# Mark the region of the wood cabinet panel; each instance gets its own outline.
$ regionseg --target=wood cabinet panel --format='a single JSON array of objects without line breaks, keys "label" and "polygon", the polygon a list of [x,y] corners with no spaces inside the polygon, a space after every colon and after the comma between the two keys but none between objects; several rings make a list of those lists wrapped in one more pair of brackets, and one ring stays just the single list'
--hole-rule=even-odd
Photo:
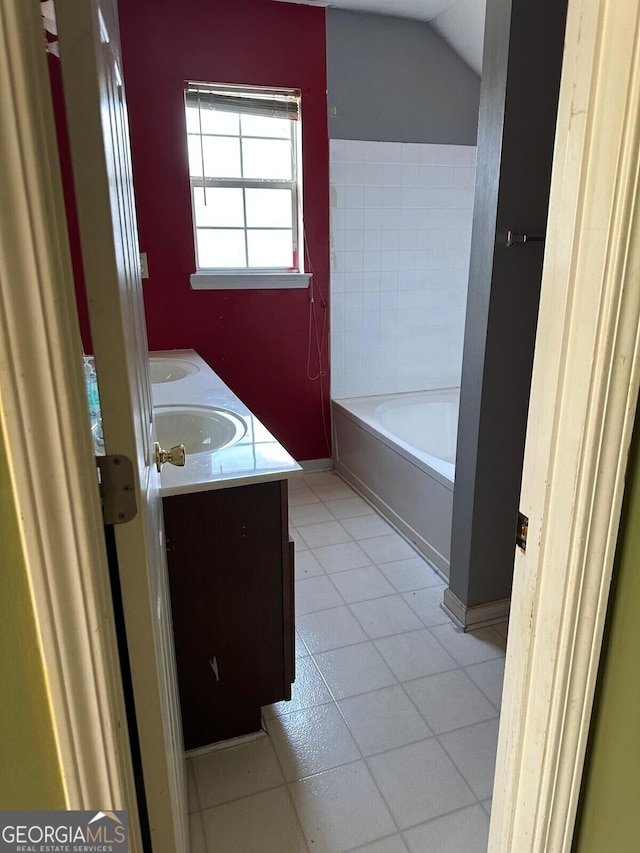
[{"label": "wood cabinet panel", "polygon": [[164,498],[164,513],[176,654],[185,744],[187,750],[260,728],[260,707],[290,697],[294,652],[293,564],[288,535],[287,490],[286,480]]}]

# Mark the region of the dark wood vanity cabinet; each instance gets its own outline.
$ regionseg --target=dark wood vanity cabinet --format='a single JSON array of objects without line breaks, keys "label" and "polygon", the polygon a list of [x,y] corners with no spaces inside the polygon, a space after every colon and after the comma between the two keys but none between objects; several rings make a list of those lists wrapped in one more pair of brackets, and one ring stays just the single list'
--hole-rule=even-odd
[{"label": "dark wood vanity cabinet", "polygon": [[290,697],[294,671],[294,589],[293,544],[288,537],[287,481],[283,480],[166,497],[163,501],[174,635],[185,748],[191,749],[260,729],[260,707]]}]

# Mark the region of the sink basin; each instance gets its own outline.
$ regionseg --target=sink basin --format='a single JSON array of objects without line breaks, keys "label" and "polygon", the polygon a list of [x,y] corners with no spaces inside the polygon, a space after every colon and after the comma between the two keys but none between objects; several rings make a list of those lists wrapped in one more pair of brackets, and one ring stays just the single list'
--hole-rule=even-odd
[{"label": "sink basin", "polygon": [[210,453],[236,443],[246,435],[246,425],[243,419],[231,411],[217,407],[192,405],[166,405],[154,407],[157,439],[161,447],[167,450],[174,445],[184,444],[187,456],[202,453]]},{"label": "sink basin", "polygon": [[179,359],[163,358],[150,358],[150,379],[152,384],[158,384],[178,381],[199,372],[199,368],[187,361]]}]

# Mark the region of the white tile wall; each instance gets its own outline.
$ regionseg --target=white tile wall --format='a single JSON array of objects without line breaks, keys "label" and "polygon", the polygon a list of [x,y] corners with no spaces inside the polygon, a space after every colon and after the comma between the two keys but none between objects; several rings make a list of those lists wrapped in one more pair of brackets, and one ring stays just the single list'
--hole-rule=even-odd
[{"label": "white tile wall", "polygon": [[470,146],[330,140],[331,221],[331,321],[332,397],[339,398],[448,387],[460,384],[464,322],[469,265],[476,148]]}]

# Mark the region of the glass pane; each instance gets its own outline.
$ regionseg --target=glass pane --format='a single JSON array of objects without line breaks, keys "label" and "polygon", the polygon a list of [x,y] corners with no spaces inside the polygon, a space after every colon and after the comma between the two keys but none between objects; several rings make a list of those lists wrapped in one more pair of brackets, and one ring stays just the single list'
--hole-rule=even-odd
[{"label": "glass pane", "polygon": [[196,177],[203,177],[202,160],[200,142],[200,138],[201,137],[189,134],[187,138],[188,144],[189,168],[189,175]]},{"label": "glass pane", "polygon": [[239,140],[235,138],[213,137],[203,137],[205,172],[205,177],[241,177],[241,170]]},{"label": "glass pane", "polygon": [[292,229],[292,191],[285,189],[246,189],[246,203],[247,227],[282,227]]},{"label": "glass pane", "polygon": [[291,230],[248,230],[249,267],[290,269],[293,265],[293,255],[292,234]]},{"label": "glass pane", "polygon": [[204,155],[205,177],[231,177],[235,178],[241,176],[239,139],[233,138],[202,136],[202,150],[200,144],[201,137],[189,134],[188,139],[190,175],[196,177],[202,177],[202,160]]},{"label": "glass pane", "polygon": [[221,230],[197,229],[198,268],[246,268],[244,230]]},{"label": "glass pane", "polygon": [[[218,111],[206,108],[202,108],[200,111],[195,107],[186,107],[187,132],[199,134],[200,132],[205,133],[237,136],[239,133],[239,114],[225,111]],[[202,124],[202,132],[200,128],[198,113],[199,111]]]},{"label": "glass pane", "polygon": [[281,119],[265,116],[241,115],[242,129],[242,134],[246,136],[258,136],[282,138],[289,139],[291,135],[292,122],[288,119]]},{"label": "glass pane", "polygon": [[200,227],[205,226],[244,227],[244,214],[242,194],[242,189],[230,188],[206,188],[206,195],[203,187],[193,187],[195,225]]},{"label": "glass pane", "polygon": [[291,145],[288,141],[272,140],[243,139],[243,155],[244,177],[250,179],[277,179],[292,180],[292,170]]}]

